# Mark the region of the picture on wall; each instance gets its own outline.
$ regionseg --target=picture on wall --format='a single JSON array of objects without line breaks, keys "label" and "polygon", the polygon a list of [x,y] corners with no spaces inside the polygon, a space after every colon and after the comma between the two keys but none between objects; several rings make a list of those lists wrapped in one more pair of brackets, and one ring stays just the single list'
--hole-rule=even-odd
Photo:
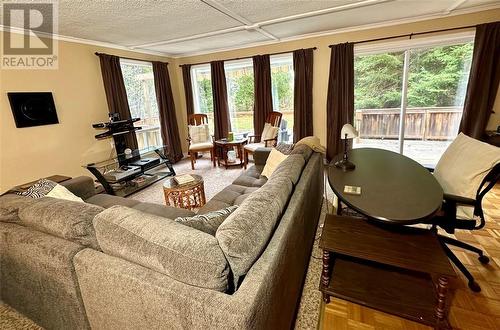
[{"label": "picture on wall", "polygon": [[15,122],[17,128],[21,128],[54,124],[59,124],[54,101],[53,96],[51,92],[9,92],[8,96]]}]

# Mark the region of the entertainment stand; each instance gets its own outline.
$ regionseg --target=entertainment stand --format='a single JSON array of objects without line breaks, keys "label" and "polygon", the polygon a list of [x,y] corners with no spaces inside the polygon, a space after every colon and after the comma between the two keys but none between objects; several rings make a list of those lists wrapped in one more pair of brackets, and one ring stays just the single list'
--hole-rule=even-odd
[{"label": "entertainment stand", "polygon": [[91,163],[83,166],[93,174],[102,185],[107,194],[124,197],[136,192],[158,181],[170,176],[176,176],[171,162],[166,155],[166,146],[156,147],[152,147],[140,150],[131,150],[131,146],[127,144],[127,137],[130,144],[130,135],[141,129],[133,124],[139,122],[140,118],[121,119],[119,113],[109,113],[109,122],[97,123],[92,125],[93,128],[106,131],[94,136],[99,140],[112,137],[115,143],[116,157],[96,163]]},{"label": "entertainment stand", "polygon": [[134,193],[158,181],[170,176],[175,176],[175,171],[170,161],[164,152],[165,147],[155,147],[139,150],[134,150],[130,155],[126,154],[120,154],[117,156],[101,162],[88,164],[83,166],[93,174],[102,185],[107,194],[124,197]]}]

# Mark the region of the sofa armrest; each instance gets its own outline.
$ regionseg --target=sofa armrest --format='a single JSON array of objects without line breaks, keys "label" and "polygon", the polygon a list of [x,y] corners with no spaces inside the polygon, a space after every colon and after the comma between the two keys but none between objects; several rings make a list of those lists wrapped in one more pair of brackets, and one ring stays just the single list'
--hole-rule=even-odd
[{"label": "sofa armrest", "polygon": [[94,184],[93,179],[87,176],[79,176],[66,181],[59,183],[70,191],[77,196],[85,200],[95,195],[96,191]]},{"label": "sofa armrest", "polygon": [[255,165],[265,165],[270,152],[272,148],[262,147],[261,148],[257,148],[253,154]]}]

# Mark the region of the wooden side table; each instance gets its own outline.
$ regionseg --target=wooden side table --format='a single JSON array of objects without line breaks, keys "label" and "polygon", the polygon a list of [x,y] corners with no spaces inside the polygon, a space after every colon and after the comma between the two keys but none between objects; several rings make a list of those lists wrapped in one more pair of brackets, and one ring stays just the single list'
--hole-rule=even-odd
[{"label": "wooden side table", "polygon": [[[220,166],[222,162],[226,169],[231,166],[238,166],[243,167],[244,163],[244,158],[243,154],[244,150],[244,145],[248,144],[248,139],[244,138],[245,139],[236,139],[231,141],[223,140],[215,140],[215,146],[221,149],[222,157],[218,157],[218,165]],[[233,163],[229,163],[227,157],[227,152],[236,147],[237,151],[237,160]],[[238,161],[239,158],[239,163]]]},{"label": "wooden side table", "polygon": [[414,228],[376,225],[360,218],[345,217],[333,215],[327,215],[319,246],[323,249],[323,266],[320,285],[324,300],[327,304],[332,296],[438,328],[450,328],[447,317],[449,279],[457,277],[435,234],[428,230]]},{"label": "wooden side table", "polygon": [[206,202],[203,179],[200,175],[191,175],[196,181],[180,185],[173,179],[176,177],[169,178],[164,182],[163,187],[166,205],[176,207],[188,209],[192,210],[203,206]]}]

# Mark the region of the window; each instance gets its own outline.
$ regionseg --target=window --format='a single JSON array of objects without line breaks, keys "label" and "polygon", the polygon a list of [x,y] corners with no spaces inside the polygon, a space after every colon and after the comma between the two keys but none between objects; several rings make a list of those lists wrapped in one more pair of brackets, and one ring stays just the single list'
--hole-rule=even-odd
[{"label": "window", "polygon": [[214,135],[214,121],[213,102],[210,65],[199,65],[191,67],[191,76],[193,93],[194,109],[195,113],[207,114],[208,118],[210,133]]},{"label": "window", "polygon": [[143,128],[140,130],[136,131],[139,149],[163,145],[160,130],[160,125],[159,114],[155,90],[152,65],[151,63],[120,59],[120,62],[126,90],[130,111],[133,118],[138,117],[142,119],[134,124]]},{"label": "window", "polygon": [[[224,62],[231,130],[238,136],[246,136],[253,133],[254,80],[253,63],[252,58]],[[292,53],[270,56],[272,87],[273,109],[283,113],[281,127],[278,140],[285,142],[293,142],[293,114],[294,84],[293,57]],[[191,76],[193,91],[194,108],[196,113],[203,113],[208,115],[210,130],[213,135],[214,129],[214,121],[211,76],[210,65],[192,65]]]},{"label": "window", "polygon": [[415,41],[411,44],[366,53],[356,51],[355,62],[355,125],[361,135],[354,142],[354,147],[373,147],[386,149],[401,153],[425,165],[435,165],[449,144],[457,135],[462,114],[473,48],[472,35],[441,41]]},{"label": "window", "polygon": [[280,132],[277,139],[281,142],[293,142],[294,106],[294,82],[293,59],[293,54],[291,53],[286,54],[274,55],[270,56],[272,85],[273,109],[283,114]]},{"label": "window", "polygon": [[244,136],[249,134],[253,134],[253,116],[254,94],[254,81],[253,64],[252,59],[242,59],[244,60],[228,61],[224,63],[225,73],[226,79],[229,113],[231,124],[231,130],[237,135]]}]

